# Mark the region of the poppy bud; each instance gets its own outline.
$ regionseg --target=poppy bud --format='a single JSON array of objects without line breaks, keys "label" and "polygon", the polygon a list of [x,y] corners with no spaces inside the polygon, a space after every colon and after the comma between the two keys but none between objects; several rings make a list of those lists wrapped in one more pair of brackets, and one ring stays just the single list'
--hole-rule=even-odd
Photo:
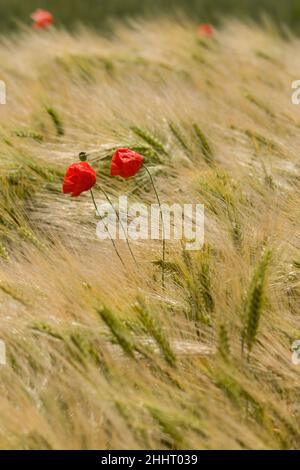
[{"label": "poppy bud", "polygon": [[81,152],[80,151],[79,156],[80,161],[85,162],[83,161],[87,161],[87,156],[86,152]]}]

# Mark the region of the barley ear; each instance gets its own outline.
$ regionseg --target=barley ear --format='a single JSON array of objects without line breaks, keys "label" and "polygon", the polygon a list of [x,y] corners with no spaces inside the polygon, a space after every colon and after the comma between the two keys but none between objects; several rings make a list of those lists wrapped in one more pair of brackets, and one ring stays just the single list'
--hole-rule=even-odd
[{"label": "barley ear", "polygon": [[260,319],[264,309],[266,298],[266,280],[267,270],[271,257],[271,252],[266,250],[252,277],[246,297],[245,306],[245,324],[242,336],[242,351],[244,351],[244,347],[247,346],[248,358],[256,341],[259,327]]},{"label": "barley ear", "polygon": [[194,124],[193,127],[195,133],[200,143],[201,149],[205,160],[208,165],[212,165],[213,163],[214,157],[212,149],[205,135],[202,130],[201,130],[197,124]]},{"label": "barley ear", "polygon": [[47,107],[46,110],[52,121],[55,127],[57,135],[59,136],[63,136],[65,134],[63,122],[61,117],[57,111],[55,109],[51,107]]},{"label": "barley ear", "polygon": [[222,323],[219,328],[218,337],[218,351],[221,357],[227,362],[230,356],[230,345],[227,327],[224,323]]}]

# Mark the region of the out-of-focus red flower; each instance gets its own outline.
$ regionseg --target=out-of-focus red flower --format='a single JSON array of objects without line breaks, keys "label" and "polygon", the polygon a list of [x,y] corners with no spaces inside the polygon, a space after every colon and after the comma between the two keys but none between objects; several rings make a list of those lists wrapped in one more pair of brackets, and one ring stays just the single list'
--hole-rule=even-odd
[{"label": "out-of-focus red flower", "polygon": [[64,194],[71,193],[72,197],[78,197],[82,192],[87,191],[93,187],[96,182],[96,173],[90,165],[86,162],[82,161],[77,163],[72,164],[67,170],[65,175],[62,189]]},{"label": "out-of-focus red flower", "polygon": [[34,22],[32,26],[33,26],[34,29],[42,29],[48,27],[53,24],[54,20],[53,15],[49,12],[45,10],[41,9],[37,9],[34,13],[31,14],[31,17]]},{"label": "out-of-focus red flower", "polygon": [[137,153],[127,148],[119,148],[114,154],[112,158],[110,172],[110,176],[120,176],[124,178],[128,178],[135,175],[140,169],[144,161],[144,157]]},{"label": "out-of-focus red flower", "polygon": [[201,37],[209,37],[213,36],[215,32],[214,28],[211,24],[205,23],[203,24],[201,24],[198,28],[198,35]]}]

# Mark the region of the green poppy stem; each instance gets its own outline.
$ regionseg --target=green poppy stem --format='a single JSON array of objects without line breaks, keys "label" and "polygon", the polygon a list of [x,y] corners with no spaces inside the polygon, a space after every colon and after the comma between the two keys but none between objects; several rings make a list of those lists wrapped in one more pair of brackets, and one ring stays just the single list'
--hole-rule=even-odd
[{"label": "green poppy stem", "polygon": [[162,260],[162,286],[164,289],[165,285],[165,255],[166,249],[165,230],[163,216],[163,214],[161,202],[157,191],[151,174],[149,170],[145,164],[144,167],[149,176],[157,201],[159,206],[161,222],[162,222],[162,233],[163,237],[162,242],[162,253],[163,251]]},{"label": "green poppy stem", "polygon": [[[112,237],[109,231],[108,226],[107,228],[105,224],[105,228],[107,232],[109,235],[111,241],[113,245],[115,251],[119,259],[123,266],[124,267],[126,267],[124,262],[123,261],[121,256],[116,246],[115,242]],[[90,191],[92,199],[96,212],[97,213],[99,217],[101,217],[100,213],[99,213],[97,205],[95,201],[94,195],[92,189],[90,189]]]},{"label": "green poppy stem", "polygon": [[134,261],[135,264],[138,268],[138,264],[136,259],[134,255],[127,236],[124,226],[118,212],[115,208],[110,198],[104,189],[98,184],[99,187],[106,199],[113,209],[116,215],[119,225],[121,225],[122,230],[124,234],[128,248],[130,252],[131,256]]}]

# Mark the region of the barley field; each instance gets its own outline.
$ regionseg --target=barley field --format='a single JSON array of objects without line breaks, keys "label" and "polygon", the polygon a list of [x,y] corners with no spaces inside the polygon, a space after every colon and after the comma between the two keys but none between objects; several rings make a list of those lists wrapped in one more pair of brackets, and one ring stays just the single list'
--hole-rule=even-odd
[{"label": "barley field", "polygon": [[[6,343],[7,364],[0,367],[0,449],[295,449],[300,447],[299,367],[291,361],[293,341],[299,339],[300,279],[299,159],[300,135],[300,108],[291,103],[291,82],[300,78],[299,40],[286,30],[284,38],[270,20],[263,25],[231,19],[220,24],[213,38],[198,39],[194,23],[184,17],[174,20],[163,16],[154,20],[130,20],[126,25],[115,23],[112,34],[103,36],[83,26],[74,33],[61,29],[35,32],[24,27],[17,34],[0,38],[1,78],[7,85],[7,104],[0,107],[0,193],[0,339]],[[109,177],[109,161],[116,147],[131,147],[144,155],[163,203],[203,203],[205,207],[205,243],[201,251],[186,251],[180,241],[167,242],[164,289],[160,283],[161,240],[130,242],[138,264],[134,265],[125,241],[115,242],[126,266],[121,264],[109,240],[101,242],[96,235],[97,218],[88,192],[75,199],[61,193],[64,171],[84,150],[98,177],[94,192],[97,203],[103,202],[103,187],[115,203],[120,194],[126,194],[131,202],[155,203],[155,196],[144,171],[129,180]]]}]

